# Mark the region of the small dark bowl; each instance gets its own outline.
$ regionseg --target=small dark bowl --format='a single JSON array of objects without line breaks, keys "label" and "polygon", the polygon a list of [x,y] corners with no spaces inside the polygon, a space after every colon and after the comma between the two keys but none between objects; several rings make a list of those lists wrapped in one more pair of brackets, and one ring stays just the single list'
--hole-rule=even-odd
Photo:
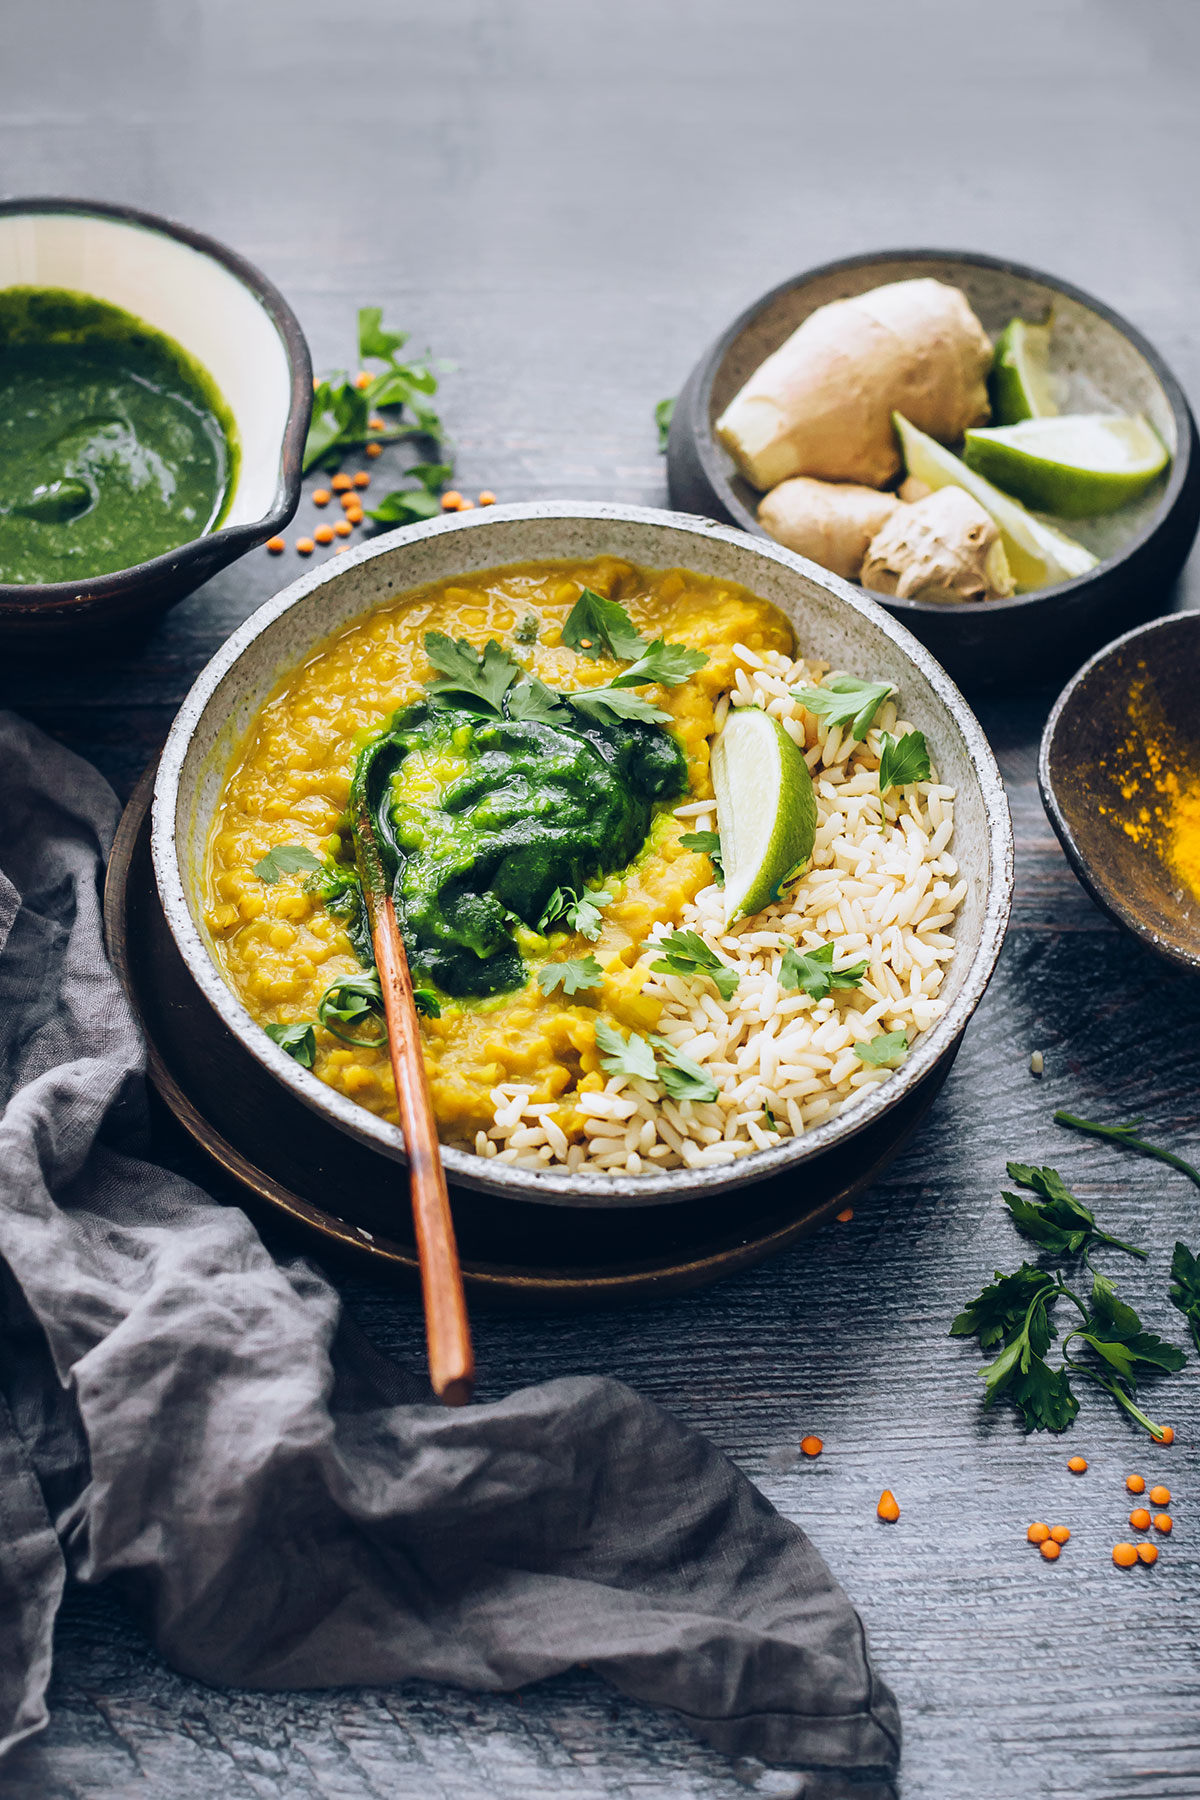
[{"label": "small dark bowl", "polygon": [[240,461],[224,522],[218,529],[142,564],[77,582],[0,584],[0,637],[9,648],[66,647],[106,639],[170,606],[245,552],[263,543],[292,519],[300,497],[302,459],[312,405],[312,363],[300,325],[279,291],[248,262],[212,239],[166,219],[125,207],[72,199],[28,199],[0,202],[0,287],[37,286],[76,290],[122,308],[174,339],[209,372],[233,416],[240,440]]},{"label": "small dark bowl", "polygon": [[1120,630],[1163,609],[1165,591],[1187,559],[1200,519],[1200,447],[1192,414],[1177,380],[1153,348],[1130,324],[1088,294],[1037,270],[983,255],[956,251],[898,250],[854,257],[804,272],[753,303],[721,336],[692,371],[675,407],[667,453],[671,504],[765,536],[754,514],[761,495],[742,478],[714,433],[715,421],[749,376],[818,306],[897,280],[930,276],[962,289],[993,339],[1016,313],[1036,321],[1054,310],[1058,364],[1067,378],[1070,409],[1144,411],[1172,452],[1172,466],[1144,498],[1108,518],[1065,527],[1102,559],[1096,569],[1075,580],[1004,600],[953,606],[872,594],[928,646],[957,681],[976,689],[1019,683],[1065,670]]},{"label": "small dark bowl", "polygon": [[[1161,854],[1156,816],[1157,779],[1170,769],[1200,779],[1200,613],[1185,611],[1140,626],[1099,651],[1069,682],[1052,710],[1041,741],[1038,783],[1047,814],[1079,879],[1101,908],[1157,951],[1188,968],[1200,971],[1200,899],[1179,883]],[[1135,717],[1157,719],[1156,738],[1170,747],[1167,761],[1154,768],[1129,707],[1135,691],[1140,697]]]}]

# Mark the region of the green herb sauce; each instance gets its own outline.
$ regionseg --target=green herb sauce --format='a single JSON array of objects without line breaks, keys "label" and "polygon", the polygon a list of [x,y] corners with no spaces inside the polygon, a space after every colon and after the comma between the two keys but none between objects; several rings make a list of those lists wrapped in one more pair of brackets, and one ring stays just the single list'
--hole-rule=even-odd
[{"label": "green herb sauce", "polygon": [[83,580],[137,565],[214,530],[225,512],[237,469],[237,440],[231,416],[208,373],[168,338],[128,313],[85,295],[63,290],[12,288],[0,292],[0,582],[19,584]]},{"label": "green herb sauce", "polygon": [[575,888],[626,865],[641,851],[657,807],[685,791],[687,766],[681,749],[662,727],[633,720],[607,725],[576,712],[570,724],[486,717],[446,704],[444,697],[435,705],[420,701],[397,714],[390,731],[363,750],[356,781],[363,780],[414,972],[453,997],[486,997],[521,987],[527,976],[518,941],[522,932],[536,932],[555,888]]}]

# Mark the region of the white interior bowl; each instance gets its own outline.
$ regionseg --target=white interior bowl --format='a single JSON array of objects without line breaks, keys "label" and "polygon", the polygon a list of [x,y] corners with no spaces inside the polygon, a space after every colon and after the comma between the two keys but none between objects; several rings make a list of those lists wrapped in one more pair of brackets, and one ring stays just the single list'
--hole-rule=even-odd
[{"label": "white interior bowl", "polygon": [[83,583],[0,584],[0,626],[34,610],[44,621],[66,601],[72,619],[94,609],[85,605],[141,593],[160,605],[167,589],[177,599],[218,568],[278,531],[294,514],[300,491],[300,467],[311,409],[312,373],[307,346],[297,320],[277,290],[252,266],[221,245],[182,226],[128,209],[66,199],[0,202],[0,288],[33,287],[71,290],[119,307],[172,339],[208,372],[232,416],[239,442],[235,484],[219,528],[163,557]]},{"label": "white interior bowl", "polygon": [[176,718],[162,757],[153,801],[152,854],[158,888],[170,930],[200,991],[249,1052],[297,1097],[351,1136],[398,1160],[405,1155],[401,1131],[325,1085],[270,1040],[220,974],[203,918],[204,862],[209,831],[232,758],[277,680],[341,627],[418,585],[516,562],[614,555],[653,569],[681,567],[743,586],[777,606],[793,623],[800,648],[845,669],[897,685],[906,718],[925,732],[942,778],[957,789],[953,851],[969,887],[955,926],[958,948],[942,990],[947,1012],[917,1043],[898,1072],[839,1115],[796,1139],[711,1169],[664,1171],[633,1177],[521,1169],[448,1147],[443,1152],[449,1178],[460,1185],[550,1204],[626,1206],[688,1199],[797,1168],[887,1113],[953,1051],[991,976],[1007,924],[1013,879],[1012,828],[999,771],[979,724],[957,689],[924,647],[864,593],[783,548],[688,515],[607,504],[541,503],[447,517],[382,536],[306,574],[254,613],[203,670]]}]

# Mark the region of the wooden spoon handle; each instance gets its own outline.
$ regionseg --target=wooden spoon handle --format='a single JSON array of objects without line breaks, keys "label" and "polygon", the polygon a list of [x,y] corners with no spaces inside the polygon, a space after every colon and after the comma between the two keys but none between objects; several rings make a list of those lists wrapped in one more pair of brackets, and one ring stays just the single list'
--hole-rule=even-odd
[{"label": "wooden spoon handle", "polygon": [[445,1405],[464,1405],[472,1395],[475,1370],[470,1330],[444,1171],[428,1082],[410,970],[390,895],[376,913],[374,938],[400,1121],[405,1139],[411,1175],[411,1197],[422,1284],[430,1377],[435,1392]]}]

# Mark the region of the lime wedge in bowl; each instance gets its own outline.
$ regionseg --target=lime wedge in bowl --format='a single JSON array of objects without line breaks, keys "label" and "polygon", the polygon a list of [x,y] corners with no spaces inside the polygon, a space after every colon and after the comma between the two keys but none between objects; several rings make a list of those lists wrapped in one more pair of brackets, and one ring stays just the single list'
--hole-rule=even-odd
[{"label": "lime wedge in bowl", "polygon": [[1030,512],[931,437],[920,431],[897,412],[892,418],[901,442],[907,472],[935,489],[953,484],[964,488],[985,508],[999,527],[1009,565],[1019,592],[1072,580],[1096,567],[1098,559],[1080,543]]},{"label": "lime wedge in bowl", "polygon": [[1049,367],[1051,325],[1034,325],[1018,317],[1011,320],[997,341],[990,384],[994,418],[997,425],[1006,426],[1030,419],[1054,416],[1059,412]]},{"label": "lime wedge in bowl", "polygon": [[968,467],[1029,505],[1068,518],[1084,518],[1109,513],[1141,495],[1165,468],[1170,458],[1160,438],[1143,415],[1078,414],[1047,418],[1032,418],[1014,425],[967,430],[963,457]]},{"label": "lime wedge in bowl", "polygon": [[726,923],[759,912],[777,897],[781,885],[811,858],[816,828],[816,802],[811,775],[803,755],[779,722],[755,706],[731,711],[712,751],[712,771],[725,884]]}]

